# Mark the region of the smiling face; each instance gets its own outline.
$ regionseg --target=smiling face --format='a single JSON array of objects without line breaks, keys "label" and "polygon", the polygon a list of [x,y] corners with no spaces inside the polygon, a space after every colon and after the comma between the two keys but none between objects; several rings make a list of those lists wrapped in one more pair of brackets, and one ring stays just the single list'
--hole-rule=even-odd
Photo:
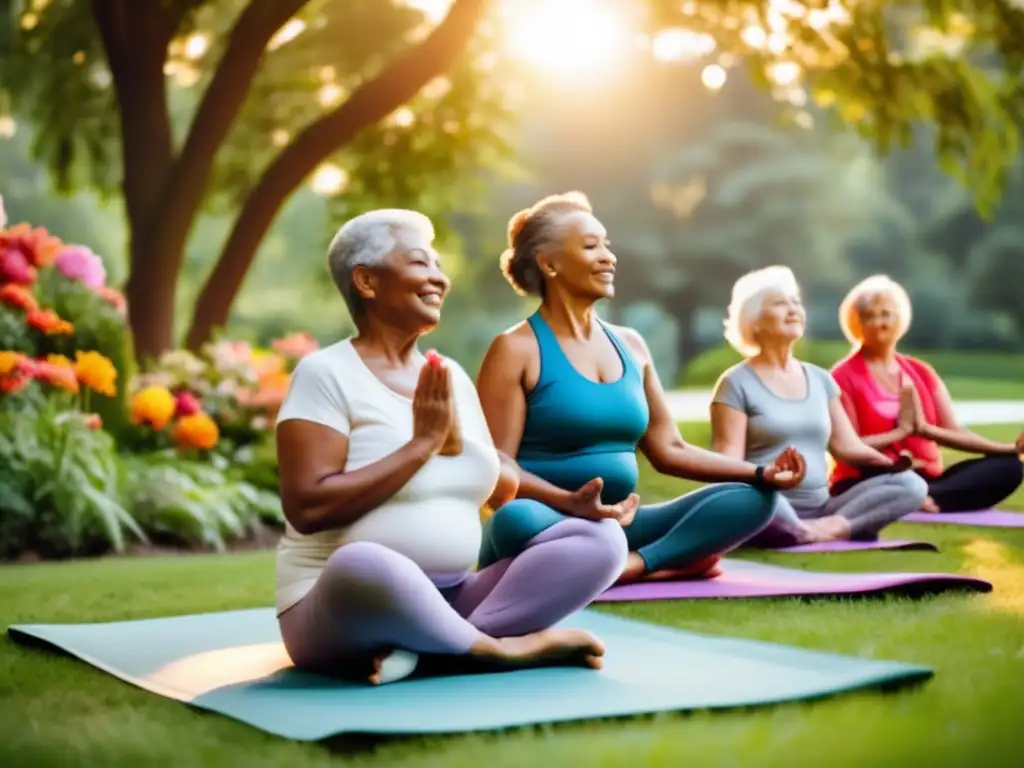
[{"label": "smiling face", "polygon": [[575,295],[596,300],[614,297],[614,282],[617,259],[610,249],[606,229],[596,217],[587,212],[577,211],[565,215],[561,223],[562,236],[557,252],[542,254],[538,260],[546,279]]},{"label": "smiling face", "polygon": [[862,338],[862,345],[869,349],[879,349],[891,347],[896,344],[900,330],[900,316],[898,304],[891,295],[886,292],[880,292],[868,298],[860,308],[859,313],[860,334]]},{"label": "smiling face", "polygon": [[795,343],[803,336],[806,325],[806,313],[798,292],[774,290],[767,293],[764,297],[760,315],[754,325],[754,335],[761,345],[776,343]]},{"label": "smiling face", "polygon": [[434,329],[440,321],[442,304],[450,288],[450,281],[442,270],[440,255],[424,237],[408,237],[386,256],[380,264],[374,267],[357,267],[354,277],[369,311],[386,322],[421,333],[426,333]]}]

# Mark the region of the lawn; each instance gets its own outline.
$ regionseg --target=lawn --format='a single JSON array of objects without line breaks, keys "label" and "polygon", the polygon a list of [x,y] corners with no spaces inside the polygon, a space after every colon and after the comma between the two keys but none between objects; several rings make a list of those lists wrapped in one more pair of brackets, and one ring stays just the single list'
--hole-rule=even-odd
[{"label": "lawn", "polygon": [[[892,535],[923,536],[938,543],[943,553],[868,553],[837,555],[773,556],[773,561],[810,568],[841,570],[944,570],[970,573],[994,581],[997,590],[989,596],[943,596],[916,601],[896,600],[798,602],[794,600],[667,603],[612,607],[608,611],[706,633],[764,639],[867,657],[929,664],[937,676],[921,687],[892,694],[857,694],[808,705],[788,705],[744,712],[710,713],[521,730],[505,734],[382,742],[372,748],[291,744],[214,715],[205,715],[125,685],[79,662],[17,647],[5,639],[0,649],[0,765],[282,765],[317,765],[343,761],[350,766],[461,766],[549,764],[618,765],[862,765],[881,758],[886,765],[1019,765],[1024,749],[1020,736],[1024,694],[1024,531],[908,526],[894,527]],[[123,559],[0,568],[0,603],[4,625],[16,622],[100,621],[261,606],[271,602],[273,554],[262,552],[241,555]],[[645,468],[642,491],[647,501],[681,492],[685,484],[656,478]],[[706,442],[706,428],[687,424],[683,433],[696,443]],[[1006,440],[1014,430],[998,426],[983,431]],[[1024,510],[1024,494],[1020,493],[1006,506]]]}]

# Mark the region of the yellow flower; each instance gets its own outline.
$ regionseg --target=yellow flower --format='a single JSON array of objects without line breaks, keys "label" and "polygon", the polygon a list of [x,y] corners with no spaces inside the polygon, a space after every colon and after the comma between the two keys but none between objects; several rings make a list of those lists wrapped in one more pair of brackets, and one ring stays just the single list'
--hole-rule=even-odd
[{"label": "yellow flower", "polygon": [[157,430],[163,430],[170,422],[175,412],[176,406],[175,398],[167,388],[159,386],[149,386],[136,393],[131,400],[131,421],[136,424],[147,424]]},{"label": "yellow flower", "polygon": [[8,375],[17,371],[25,359],[25,355],[21,353],[9,351],[0,351],[0,377]]},{"label": "yellow flower", "polygon": [[45,361],[52,365],[63,367],[73,367],[73,364],[65,355],[51,354],[46,357]]},{"label": "yellow flower", "polygon": [[179,419],[174,428],[173,437],[177,445],[186,448],[194,448],[202,450],[210,450],[216,445],[219,439],[219,429],[213,419],[203,412],[199,412]]},{"label": "yellow flower", "polygon": [[75,373],[80,383],[101,394],[111,397],[116,396],[116,388],[117,370],[109,359],[94,351],[76,352]]}]

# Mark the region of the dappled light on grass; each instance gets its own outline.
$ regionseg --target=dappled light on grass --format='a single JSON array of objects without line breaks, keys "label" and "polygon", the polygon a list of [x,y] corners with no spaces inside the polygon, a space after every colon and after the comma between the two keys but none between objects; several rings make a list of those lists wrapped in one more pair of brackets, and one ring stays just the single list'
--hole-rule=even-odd
[{"label": "dappled light on grass", "polygon": [[987,599],[989,605],[998,610],[1011,613],[1024,614],[1024,565],[1014,561],[1006,545],[987,539],[974,539],[964,547],[965,559],[965,571],[971,575],[990,581],[995,588]]}]

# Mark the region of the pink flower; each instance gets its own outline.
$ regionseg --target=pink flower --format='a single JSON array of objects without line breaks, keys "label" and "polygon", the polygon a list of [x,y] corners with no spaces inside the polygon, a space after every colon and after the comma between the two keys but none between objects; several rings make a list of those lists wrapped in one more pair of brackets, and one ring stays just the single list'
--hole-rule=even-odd
[{"label": "pink flower", "polygon": [[303,332],[296,332],[273,342],[272,347],[275,352],[287,358],[296,359],[300,359],[319,348],[318,342],[310,334]]},{"label": "pink flower", "polygon": [[202,410],[202,406],[199,400],[189,391],[183,390],[176,395],[175,400],[176,406],[175,413],[175,417],[181,417],[190,416],[198,413]]},{"label": "pink flower", "polygon": [[104,285],[106,278],[106,271],[101,258],[84,246],[68,246],[59,253],[54,263],[64,276],[70,279],[79,281],[85,286],[93,290],[97,290]]},{"label": "pink flower", "polygon": [[30,285],[35,281],[36,272],[20,249],[10,249],[0,253],[0,283],[9,282],[24,285]]}]

